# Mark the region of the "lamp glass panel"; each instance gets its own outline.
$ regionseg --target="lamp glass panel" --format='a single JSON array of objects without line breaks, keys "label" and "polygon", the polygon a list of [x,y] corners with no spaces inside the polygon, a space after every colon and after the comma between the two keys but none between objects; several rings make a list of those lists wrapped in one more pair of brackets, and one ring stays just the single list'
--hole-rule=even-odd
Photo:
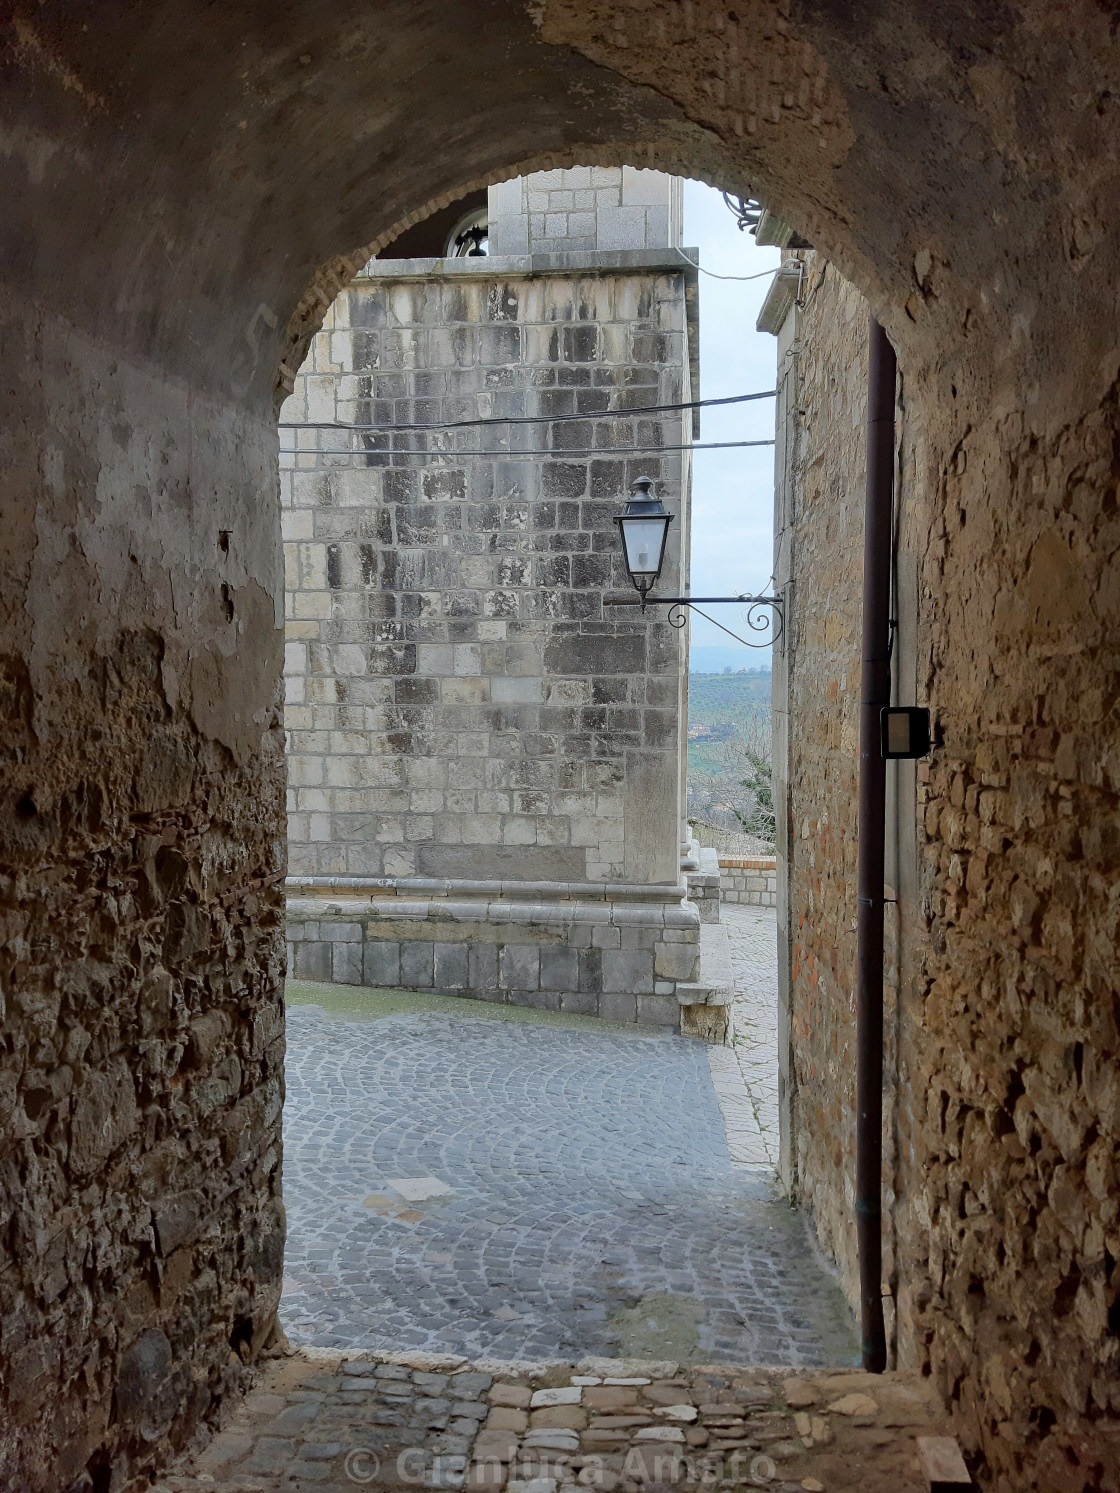
[{"label": "lamp glass panel", "polygon": [[655,576],[660,569],[669,516],[660,515],[647,517],[626,517],[621,520],[628,568],[634,576]]}]

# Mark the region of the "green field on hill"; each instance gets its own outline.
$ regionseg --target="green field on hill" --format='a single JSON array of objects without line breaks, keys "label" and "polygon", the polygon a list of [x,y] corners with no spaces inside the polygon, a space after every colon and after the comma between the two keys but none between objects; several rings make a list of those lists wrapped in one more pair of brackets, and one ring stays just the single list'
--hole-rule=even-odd
[{"label": "green field on hill", "polygon": [[745,718],[760,706],[769,706],[771,699],[772,675],[768,672],[753,674],[689,674],[689,728],[708,727],[713,733],[712,738],[690,739],[688,745],[689,774],[708,774],[717,766],[711,759],[711,749],[739,728]]}]

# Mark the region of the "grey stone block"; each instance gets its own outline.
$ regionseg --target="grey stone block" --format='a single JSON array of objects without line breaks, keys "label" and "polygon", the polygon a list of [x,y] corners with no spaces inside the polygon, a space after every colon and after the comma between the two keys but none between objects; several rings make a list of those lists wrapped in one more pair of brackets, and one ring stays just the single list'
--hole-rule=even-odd
[{"label": "grey stone block", "polygon": [[332,921],[320,923],[320,937],[325,941],[335,944],[347,942],[361,943],[363,936],[362,924],[357,921],[350,922]]},{"label": "grey stone block", "polygon": [[364,969],[365,983],[372,986],[393,987],[400,983],[400,944],[393,941],[368,941],[364,947]]},{"label": "grey stone block", "polygon": [[400,945],[400,981],[403,988],[431,989],[433,985],[434,963],[434,950],[432,941],[407,941]]},{"label": "grey stone block", "polygon": [[623,1022],[635,1022],[637,1018],[637,996],[617,992],[603,993],[598,999],[598,1013],[601,1018]]},{"label": "grey stone block", "polygon": [[577,949],[568,947],[542,947],[540,954],[540,984],[542,989],[560,992],[576,992],[579,988],[579,955]]},{"label": "grey stone block", "polygon": [[559,1011],[561,1007],[561,996],[556,992],[524,990],[510,990],[509,1004],[533,1009],[549,1011]]},{"label": "grey stone block", "polygon": [[604,992],[621,992],[652,995],[654,986],[653,960],[650,951],[638,949],[634,950],[603,950],[602,955],[602,976]]},{"label": "grey stone block", "polygon": [[[695,981],[698,977],[697,971],[700,955],[700,946],[696,944],[674,943],[662,943],[657,946],[655,953],[655,973],[664,979],[687,981]],[[712,921],[718,923],[718,919]]]},{"label": "grey stone block", "polygon": [[434,968],[434,985],[439,990],[464,990],[469,984],[469,968],[468,947],[467,943],[437,943],[433,945]]},{"label": "grey stone block", "polygon": [[512,991],[533,991],[539,989],[540,961],[540,948],[534,945],[506,944],[501,948],[499,958],[499,978],[501,986]]},{"label": "grey stone block", "polygon": [[602,990],[601,950],[596,947],[579,949],[579,992],[597,994]]},{"label": "grey stone block", "polygon": [[331,978],[331,945],[323,942],[303,942],[295,947],[295,956],[293,973],[295,978],[320,982],[329,982]]},{"label": "grey stone block", "polygon": [[468,984],[472,990],[491,992],[498,990],[498,956],[497,945],[490,943],[473,943],[468,946],[469,954],[468,970],[469,974]]},{"label": "grey stone block", "polygon": [[578,992],[560,992],[560,1011],[584,1015],[598,1015],[599,997],[595,991],[580,991]]},{"label": "grey stone block", "polygon": [[332,978],[335,983],[360,985],[363,981],[363,970],[362,947],[360,943],[345,942],[331,944],[331,960]]},{"label": "grey stone block", "polygon": [[680,1005],[675,995],[654,995],[637,996],[637,1021],[642,1024],[651,1024],[679,1029],[680,1019]]}]

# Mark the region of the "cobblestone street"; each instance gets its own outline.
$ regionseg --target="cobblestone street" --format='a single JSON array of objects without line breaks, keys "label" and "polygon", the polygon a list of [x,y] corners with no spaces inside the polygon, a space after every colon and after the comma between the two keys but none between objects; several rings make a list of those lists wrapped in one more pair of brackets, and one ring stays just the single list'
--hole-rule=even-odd
[{"label": "cobblestone street", "polygon": [[[290,990],[285,1179],[289,1226],[283,1321],[294,1344],[385,1351],[421,1349],[524,1361],[599,1353],[670,1357],[683,1362],[719,1361],[816,1365],[849,1363],[857,1353],[852,1324],[840,1291],[815,1260],[801,1217],[776,1194],[768,1168],[734,1163],[709,1067],[710,1050],[733,1060],[731,1050],[599,1021],[458,1000],[297,985]],[[732,909],[735,944],[761,958],[766,928],[753,909]],[[757,1115],[776,1128],[762,1095]]]},{"label": "cobblestone street", "polygon": [[352,1356],[304,1353],[264,1366],[257,1385],[220,1434],[188,1456],[155,1488],[158,1493],[335,1493],[348,1489],[464,1488],[469,1493],[637,1493],[643,1487],[685,1493],[709,1493],[716,1488],[762,1488],[774,1493],[924,1493],[921,1437],[944,1435],[944,1418],[929,1381],[914,1376],[812,1371],[793,1377],[786,1371],[701,1366],[688,1371],[675,1363],[590,1359],[576,1365],[538,1365],[533,1371],[416,1354],[378,1363]]},{"label": "cobblestone street", "polygon": [[735,977],[733,1009],[734,1044],[730,1047],[711,1046],[708,1050],[710,1068],[727,1135],[729,1153],[733,1161],[776,1168],[778,1161],[779,1139],[778,1096],[776,914],[772,908],[725,904],[721,909],[721,921],[726,925]]}]

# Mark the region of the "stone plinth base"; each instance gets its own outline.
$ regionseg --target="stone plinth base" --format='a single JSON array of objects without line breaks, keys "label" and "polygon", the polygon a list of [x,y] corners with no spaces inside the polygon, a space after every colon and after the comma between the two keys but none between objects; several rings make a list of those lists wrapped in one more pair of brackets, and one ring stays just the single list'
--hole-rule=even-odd
[{"label": "stone plinth base", "polygon": [[694,841],[696,868],[688,871],[686,877],[689,890],[689,899],[698,907],[701,923],[718,923],[721,897],[721,866],[716,849],[708,847],[701,847]]},{"label": "stone plinth base", "polygon": [[677,984],[696,978],[699,957],[700,917],[681,886],[639,887],[556,882],[530,883],[475,882],[416,878],[291,878],[288,883],[289,976],[298,979],[430,992],[680,1029]]}]

